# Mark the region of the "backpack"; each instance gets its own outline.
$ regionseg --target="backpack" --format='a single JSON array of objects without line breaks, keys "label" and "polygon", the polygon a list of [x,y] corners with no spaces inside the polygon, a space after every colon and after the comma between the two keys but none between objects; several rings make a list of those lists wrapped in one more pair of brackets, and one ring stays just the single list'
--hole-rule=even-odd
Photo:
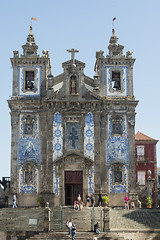
[{"label": "backpack", "polygon": [[72,231],[75,231],[76,229],[76,228],[75,224],[72,224]]},{"label": "backpack", "polygon": [[69,220],[67,220],[66,222],[66,226],[68,229]]}]

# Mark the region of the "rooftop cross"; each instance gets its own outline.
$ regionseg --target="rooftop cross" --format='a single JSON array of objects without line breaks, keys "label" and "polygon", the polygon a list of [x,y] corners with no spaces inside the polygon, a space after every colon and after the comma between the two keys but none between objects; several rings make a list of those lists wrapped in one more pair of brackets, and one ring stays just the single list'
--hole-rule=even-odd
[{"label": "rooftop cross", "polygon": [[67,49],[67,51],[71,53],[71,58],[73,61],[73,65],[75,62],[75,53],[79,52],[80,51],[73,48],[70,49]]}]

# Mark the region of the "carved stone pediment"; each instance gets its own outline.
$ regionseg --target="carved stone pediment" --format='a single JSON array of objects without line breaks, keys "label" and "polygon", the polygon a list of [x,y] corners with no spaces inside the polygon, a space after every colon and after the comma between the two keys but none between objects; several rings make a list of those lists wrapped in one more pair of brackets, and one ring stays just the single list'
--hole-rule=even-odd
[{"label": "carved stone pediment", "polygon": [[54,161],[55,164],[56,162],[56,165],[59,164],[57,165],[61,164],[70,163],[74,164],[79,163],[86,165],[93,165],[94,161],[93,163],[93,160],[85,156],[81,153],[70,151],[69,153],[63,154],[64,155]]},{"label": "carved stone pediment", "polygon": [[66,112],[73,112],[71,113],[75,112],[79,113],[81,110],[81,109],[75,106],[71,106],[65,109]]},{"label": "carved stone pediment", "polygon": [[120,161],[115,161],[110,165],[114,167],[114,166],[123,167],[121,166],[125,165],[125,163]]}]

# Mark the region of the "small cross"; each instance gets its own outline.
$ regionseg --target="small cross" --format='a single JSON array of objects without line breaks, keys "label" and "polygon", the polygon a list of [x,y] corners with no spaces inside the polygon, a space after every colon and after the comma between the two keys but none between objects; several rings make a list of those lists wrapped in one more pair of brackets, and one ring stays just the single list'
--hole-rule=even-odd
[{"label": "small cross", "polygon": [[75,148],[75,141],[78,140],[77,131],[76,132],[75,127],[72,127],[72,129],[70,133],[69,140],[73,141],[72,142],[72,147]]},{"label": "small cross", "polygon": [[75,62],[75,53],[79,52],[80,51],[73,48],[70,49],[67,49],[67,51],[71,53],[71,58],[73,61],[73,65]]}]

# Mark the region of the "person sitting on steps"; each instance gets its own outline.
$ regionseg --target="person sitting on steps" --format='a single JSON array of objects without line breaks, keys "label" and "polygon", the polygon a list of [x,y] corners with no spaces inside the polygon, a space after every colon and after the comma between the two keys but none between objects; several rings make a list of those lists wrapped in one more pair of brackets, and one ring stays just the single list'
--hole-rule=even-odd
[{"label": "person sitting on steps", "polygon": [[100,229],[99,222],[97,222],[94,226],[94,231],[96,234],[100,234]]}]

